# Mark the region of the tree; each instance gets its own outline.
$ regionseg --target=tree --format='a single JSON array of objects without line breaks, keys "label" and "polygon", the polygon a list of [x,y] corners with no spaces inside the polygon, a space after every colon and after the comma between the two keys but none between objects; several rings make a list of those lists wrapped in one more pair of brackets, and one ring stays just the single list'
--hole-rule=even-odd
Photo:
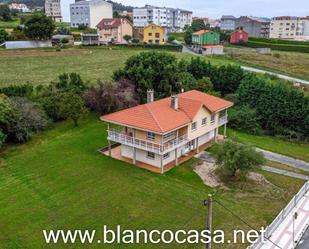
[{"label": "tree", "polygon": [[57,33],[59,34],[66,35],[70,35],[71,34],[70,29],[69,29],[65,27],[60,27],[57,29]]},{"label": "tree", "polygon": [[212,149],[212,153],[216,157],[218,165],[223,168],[229,171],[232,177],[236,177],[237,173],[240,172],[246,173],[250,170],[255,168],[260,165],[264,163],[265,160],[262,153],[258,152],[253,148],[247,145],[241,144],[237,142],[230,140],[226,140],[219,143]]},{"label": "tree", "polygon": [[58,81],[56,82],[52,82],[52,84],[51,85],[56,88],[56,90],[64,92],[72,91],[73,92],[79,94],[83,93],[87,87],[86,86],[85,82],[82,80],[80,75],[76,73],[71,73],[69,74],[65,73],[58,76]]},{"label": "tree", "polygon": [[62,98],[60,102],[59,111],[61,117],[65,119],[69,118],[73,120],[74,126],[78,126],[78,120],[84,116],[88,113],[88,109],[86,108],[84,100],[78,95],[72,92],[67,92],[69,93],[63,93]]},{"label": "tree", "polygon": [[132,82],[122,79],[121,81],[115,82],[98,80],[97,85],[92,87],[85,92],[84,96],[87,106],[93,110],[95,110],[101,114],[106,114],[118,110],[134,106],[139,103],[139,99],[137,95],[136,96],[135,86]]},{"label": "tree", "polygon": [[201,19],[197,19],[193,20],[191,25],[193,33],[194,32],[196,32],[201,30],[205,30],[206,28],[206,26],[203,20]]},{"label": "tree", "polygon": [[0,94],[0,127],[1,129],[1,124],[7,124],[9,120],[9,117],[12,113],[12,107],[8,97],[6,95],[2,94]]},{"label": "tree", "polygon": [[30,17],[30,18],[26,20],[24,30],[25,35],[29,38],[31,39],[38,40],[45,40],[50,39],[52,35],[55,28],[55,26],[51,18],[46,16],[47,15],[39,14],[35,14]]},{"label": "tree", "polygon": [[4,143],[6,139],[6,136],[3,132],[1,128],[0,129],[0,149]]},{"label": "tree", "polygon": [[126,42],[129,43],[131,41],[132,37],[131,35],[124,35],[123,37]]},{"label": "tree", "polygon": [[44,111],[37,105],[31,102],[27,99],[22,97],[11,97],[10,102],[13,110],[10,116],[7,125],[3,129],[7,136],[7,141],[18,142],[26,142],[32,137],[33,133],[37,132],[44,129],[48,126],[48,119]]},{"label": "tree", "polygon": [[1,44],[9,39],[9,35],[4,29],[0,29],[0,44]]},{"label": "tree", "polygon": [[229,112],[229,123],[230,127],[240,130],[242,130],[252,134],[256,134],[260,133],[261,129],[261,127],[259,123],[259,117],[257,114],[255,109],[251,108],[247,105],[242,105],[244,106],[236,106],[230,109]]},{"label": "tree", "polygon": [[160,98],[164,97],[169,96],[174,92],[178,92],[182,89],[177,78],[179,70],[178,69],[178,65],[176,57],[172,54],[160,52],[144,52],[133,56],[128,59],[127,60],[123,69],[118,70],[114,72],[113,79],[118,82],[121,79],[127,79],[133,82],[136,86],[136,90],[139,96],[143,102],[146,101],[146,95],[147,89],[154,89],[155,95]]},{"label": "tree", "polygon": [[10,21],[12,20],[11,13],[9,6],[6,4],[0,4],[0,20],[3,21]]},{"label": "tree", "polygon": [[13,40],[25,40],[26,38],[26,34],[25,36],[24,29],[20,26],[16,26],[18,27],[15,27],[11,33],[11,36]]},{"label": "tree", "polygon": [[192,37],[193,31],[191,27],[188,27],[185,32],[184,35],[184,40],[186,45],[191,45],[192,43]]},{"label": "tree", "polygon": [[204,77],[202,78],[198,80],[197,79],[196,86],[196,90],[197,90],[208,93],[214,90],[213,87],[213,85],[209,77]]}]

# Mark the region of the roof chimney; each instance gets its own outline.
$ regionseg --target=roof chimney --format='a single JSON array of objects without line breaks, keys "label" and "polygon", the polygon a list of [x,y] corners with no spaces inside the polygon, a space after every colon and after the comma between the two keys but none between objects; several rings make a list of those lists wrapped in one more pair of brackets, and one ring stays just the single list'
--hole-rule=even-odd
[{"label": "roof chimney", "polygon": [[176,110],[178,110],[178,95],[172,95],[171,98],[171,107]]},{"label": "roof chimney", "polygon": [[154,101],[154,90],[152,89],[148,89],[147,92],[147,103],[150,103]]}]

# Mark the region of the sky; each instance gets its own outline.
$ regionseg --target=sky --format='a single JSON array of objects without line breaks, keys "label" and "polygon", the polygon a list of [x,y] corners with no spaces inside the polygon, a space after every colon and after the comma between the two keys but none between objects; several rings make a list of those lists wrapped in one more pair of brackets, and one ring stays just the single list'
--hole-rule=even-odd
[{"label": "sky", "polygon": [[300,16],[309,16],[309,0],[208,0],[210,1],[204,0],[114,0],[120,3],[139,7],[148,4],[159,6],[176,7],[193,11],[193,16],[205,17],[218,18],[223,15],[233,15],[237,17],[241,15],[264,17],[269,17],[285,15]]}]

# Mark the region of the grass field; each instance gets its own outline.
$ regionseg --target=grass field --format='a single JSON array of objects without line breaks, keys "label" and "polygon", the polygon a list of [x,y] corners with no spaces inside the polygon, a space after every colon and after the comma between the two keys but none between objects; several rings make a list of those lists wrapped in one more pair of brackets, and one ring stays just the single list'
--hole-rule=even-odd
[{"label": "grass field", "polygon": [[257,53],[251,49],[245,49],[236,49],[230,50],[226,55],[227,58],[237,61],[243,65],[245,64],[257,67],[259,68],[292,76],[307,80],[309,80],[309,53],[289,52],[274,51],[270,54],[263,54]]},{"label": "grass field", "polygon": [[20,24],[20,20],[19,19],[15,19],[13,20],[8,22],[2,21],[0,21],[0,29],[12,29],[16,27]]},{"label": "grass field", "polygon": [[303,160],[309,162],[309,145],[300,143],[286,141],[272,136],[260,135],[253,135],[232,129],[229,128],[227,131],[228,136],[233,138],[234,137],[241,142],[243,142],[267,150],[282,154]]},{"label": "grass field", "polygon": [[[0,248],[10,249],[23,248],[31,249],[42,248],[85,248],[85,245],[44,245],[42,233],[42,229],[97,229],[99,234],[104,224],[113,228],[118,224],[127,229],[205,229],[205,208],[202,204],[208,193],[213,193],[218,200],[257,229],[270,222],[302,185],[304,181],[264,172],[260,172],[273,184],[265,185],[249,181],[231,182],[223,189],[212,189],[204,185],[200,179],[192,170],[193,159],[164,175],[158,175],[99,154],[96,149],[106,145],[104,125],[92,114],[88,118],[83,120],[78,128],[73,128],[71,121],[56,124],[54,128],[40,134],[27,144],[16,146],[9,146],[0,156]],[[223,229],[229,232],[233,229],[249,229],[240,220],[215,203],[214,208],[214,229]],[[201,245],[148,245],[126,245],[124,248],[202,248]],[[108,248],[119,249],[124,247],[119,245],[107,246],[94,244],[86,248]],[[229,248],[244,248],[243,244],[229,245]],[[226,248],[226,245],[214,245],[215,249]]]},{"label": "grass field", "polygon": [[[142,51],[150,51],[150,50],[119,48],[93,47],[86,47],[82,48],[68,48],[58,52],[54,49],[18,50],[10,51],[0,50],[0,72],[6,72],[0,74],[0,86],[4,86],[12,84],[20,84],[28,82],[34,85],[43,84],[47,84],[56,79],[59,74],[66,72],[75,72],[80,74],[84,80],[90,81],[91,84],[95,83],[97,79],[110,79],[112,75],[113,71],[123,66],[127,58]],[[216,64],[232,63],[221,57],[206,58]],[[180,58],[189,58],[193,55],[174,52],[169,52]]]}]

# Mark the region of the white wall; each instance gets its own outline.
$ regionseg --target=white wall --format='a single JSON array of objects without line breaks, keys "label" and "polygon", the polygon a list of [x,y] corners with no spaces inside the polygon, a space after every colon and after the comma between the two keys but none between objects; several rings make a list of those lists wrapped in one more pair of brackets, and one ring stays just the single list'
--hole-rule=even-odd
[{"label": "white wall", "polygon": [[90,27],[92,28],[96,28],[96,25],[104,18],[113,18],[113,9],[112,5],[104,1],[96,1],[90,4]]},{"label": "white wall", "polygon": [[75,3],[75,0],[61,0],[60,3],[61,14],[62,18],[62,22],[70,22],[70,4]]}]

